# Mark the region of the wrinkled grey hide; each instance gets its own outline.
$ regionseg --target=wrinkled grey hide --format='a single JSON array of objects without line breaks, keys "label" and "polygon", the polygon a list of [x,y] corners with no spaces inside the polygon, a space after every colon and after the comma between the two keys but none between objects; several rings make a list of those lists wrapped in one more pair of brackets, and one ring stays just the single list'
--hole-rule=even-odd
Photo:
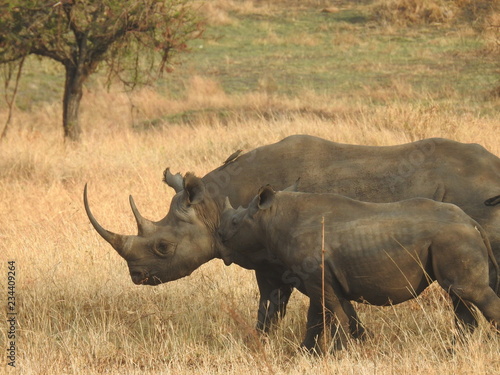
[{"label": "wrinkled grey hide", "polygon": [[[350,300],[366,302],[377,305],[397,304],[416,297],[434,280],[453,297],[475,305],[489,321],[500,324],[500,299],[490,285],[498,286],[500,273],[488,240],[482,228],[455,205],[419,198],[393,203],[365,203],[334,194],[321,194],[277,192],[268,186],[261,190],[246,209],[225,208],[219,230],[223,244],[235,251],[244,253],[251,257],[255,250],[265,248],[269,259],[277,259],[299,279],[310,299],[306,335],[302,346],[311,351],[317,344],[317,339],[323,328],[323,292],[325,300],[326,318],[332,325],[332,335],[337,339],[335,347],[343,347],[352,328],[351,309],[346,309]],[[457,321],[468,322],[469,316],[456,311]]]},{"label": "wrinkled grey hide", "polygon": [[[85,189],[85,208],[93,225],[102,237],[111,244],[127,262],[133,282],[137,284],[156,285],[186,276],[211,259],[222,258],[226,264],[233,262],[243,267],[255,270],[260,293],[258,316],[258,328],[267,331],[278,316],[283,315],[294,284],[290,277],[281,266],[264,259],[257,261],[226,252],[218,245],[216,233],[226,195],[234,206],[247,205],[259,187],[269,183],[277,189],[284,189],[301,176],[301,190],[307,192],[331,192],[366,201],[389,202],[415,197],[423,197],[456,204],[482,225],[489,234],[496,258],[500,260],[500,206],[486,206],[484,201],[500,194],[500,159],[477,144],[464,144],[448,140],[435,138],[402,145],[384,147],[360,146],[341,144],[306,135],[296,135],[240,155],[235,159],[209,173],[201,179],[189,174],[183,179],[179,174],[173,175],[167,168],[164,180],[178,192],[172,200],[168,214],[161,220],[154,222],[143,218],[133,206],[138,226],[138,235],[119,235],[102,228],[91,214]],[[456,308],[468,310],[458,301]]]}]

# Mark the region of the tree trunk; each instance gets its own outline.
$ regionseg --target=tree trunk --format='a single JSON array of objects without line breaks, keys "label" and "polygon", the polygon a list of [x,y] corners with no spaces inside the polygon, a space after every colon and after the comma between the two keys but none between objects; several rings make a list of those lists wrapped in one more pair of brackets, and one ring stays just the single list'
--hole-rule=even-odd
[{"label": "tree trunk", "polygon": [[82,131],[79,122],[79,108],[83,92],[83,83],[85,79],[79,70],[72,66],[65,66],[66,70],[66,76],[63,100],[63,126],[65,139],[68,139],[72,141],[79,141]]}]

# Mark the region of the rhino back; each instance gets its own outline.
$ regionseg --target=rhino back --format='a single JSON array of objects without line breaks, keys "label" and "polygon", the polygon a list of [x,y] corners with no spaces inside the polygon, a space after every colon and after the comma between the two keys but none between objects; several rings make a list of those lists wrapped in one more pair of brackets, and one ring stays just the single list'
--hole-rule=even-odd
[{"label": "rhino back", "polygon": [[[436,236],[443,226],[459,224],[473,227],[477,223],[456,205],[439,202],[424,198],[414,198],[397,202],[383,203],[363,202],[339,195],[326,193],[322,194],[277,192],[275,206],[259,219],[268,236],[268,240],[278,245],[285,244],[291,252],[295,248],[304,248],[306,252],[320,248],[321,235],[324,224],[325,238],[333,244],[352,247],[352,251],[364,251],[371,248],[385,248],[399,241],[400,245],[414,243],[420,238]],[[297,257],[298,261],[308,254],[302,254]]]},{"label": "rhino back", "polygon": [[[466,205],[473,199],[477,204],[500,191],[500,159],[478,145],[460,143],[448,140],[436,138],[395,146],[366,146],[342,144],[307,135],[294,135],[274,144],[261,147],[241,156],[233,162],[222,166],[211,172],[203,178],[211,195],[220,199],[227,195],[234,206],[247,204],[262,185],[270,184],[277,190],[283,189],[291,185],[300,177],[300,190],[307,192],[328,192],[341,194],[352,198],[374,202],[390,202],[415,197],[424,197],[452,202],[461,205]],[[478,184],[478,179],[484,183]],[[472,190],[478,194],[471,194]]]}]

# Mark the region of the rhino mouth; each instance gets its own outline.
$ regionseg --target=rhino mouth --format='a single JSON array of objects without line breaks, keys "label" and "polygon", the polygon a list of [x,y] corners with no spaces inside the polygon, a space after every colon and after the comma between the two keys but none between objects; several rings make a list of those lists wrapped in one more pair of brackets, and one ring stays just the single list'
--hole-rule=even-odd
[{"label": "rhino mouth", "polygon": [[139,285],[158,285],[162,283],[162,280],[156,276],[152,275],[147,272],[142,272],[139,271],[135,272],[131,272],[131,277],[134,284]]},{"label": "rhino mouth", "polygon": [[132,280],[135,285],[143,285],[147,283],[149,279],[149,277],[143,278],[137,278],[133,276],[132,275]]},{"label": "rhino mouth", "polygon": [[164,283],[161,279],[156,276],[152,276],[154,277],[149,277],[147,280],[147,285],[151,285],[155,286]]},{"label": "rhino mouth", "polygon": [[141,282],[136,285],[141,285],[156,286],[164,283],[162,280],[155,276],[152,277],[148,277],[140,281]]}]

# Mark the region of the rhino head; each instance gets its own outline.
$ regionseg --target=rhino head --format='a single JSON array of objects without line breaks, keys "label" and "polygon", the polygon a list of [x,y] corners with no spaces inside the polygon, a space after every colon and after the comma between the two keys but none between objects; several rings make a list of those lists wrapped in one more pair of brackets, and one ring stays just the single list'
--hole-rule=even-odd
[{"label": "rhino head", "polygon": [[190,275],[195,269],[212,259],[218,257],[216,229],[219,223],[221,204],[205,193],[204,184],[201,179],[188,172],[183,179],[179,174],[172,176],[167,169],[165,175],[165,182],[176,190],[176,194],[172,200],[169,212],[162,220],[155,222],[146,219],[139,213],[131,195],[130,204],[138,226],[138,235],[123,235],[114,233],[105,229],[97,222],[90,209],[87,196],[87,184],[84,189],[84,203],[87,216],[95,229],[127,262],[132,280],[137,285],[156,285],[181,278]]},{"label": "rhino head", "polygon": [[[258,236],[256,234],[255,222],[253,221],[248,209],[241,206],[237,209],[233,208],[230,203],[228,198],[226,198],[225,205],[221,218],[218,234],[221,242],[224,246],[232,251],[236,251],[244,253],[254,250],[256,248],[263,247],[264,245],[260,243]],[[253,205],[253,200],[249,205]]]},{"label": "rhino head", "polygon": [[[269,184],[260,188],[258,193],[249,204],[246,209],[241,206],[237,209],[232,207],[228,198],[226,197],[218,231],[218,235],[222,244],[232,251],[237,251],[241,253],[248,253],[253,252],[257,249],[265,247],[264,237],[259,229],[258,217],[269,210],[273,204],[276,192]],[[283,190],[284,191],[297,192],[300,178],[293,185]]]}]

